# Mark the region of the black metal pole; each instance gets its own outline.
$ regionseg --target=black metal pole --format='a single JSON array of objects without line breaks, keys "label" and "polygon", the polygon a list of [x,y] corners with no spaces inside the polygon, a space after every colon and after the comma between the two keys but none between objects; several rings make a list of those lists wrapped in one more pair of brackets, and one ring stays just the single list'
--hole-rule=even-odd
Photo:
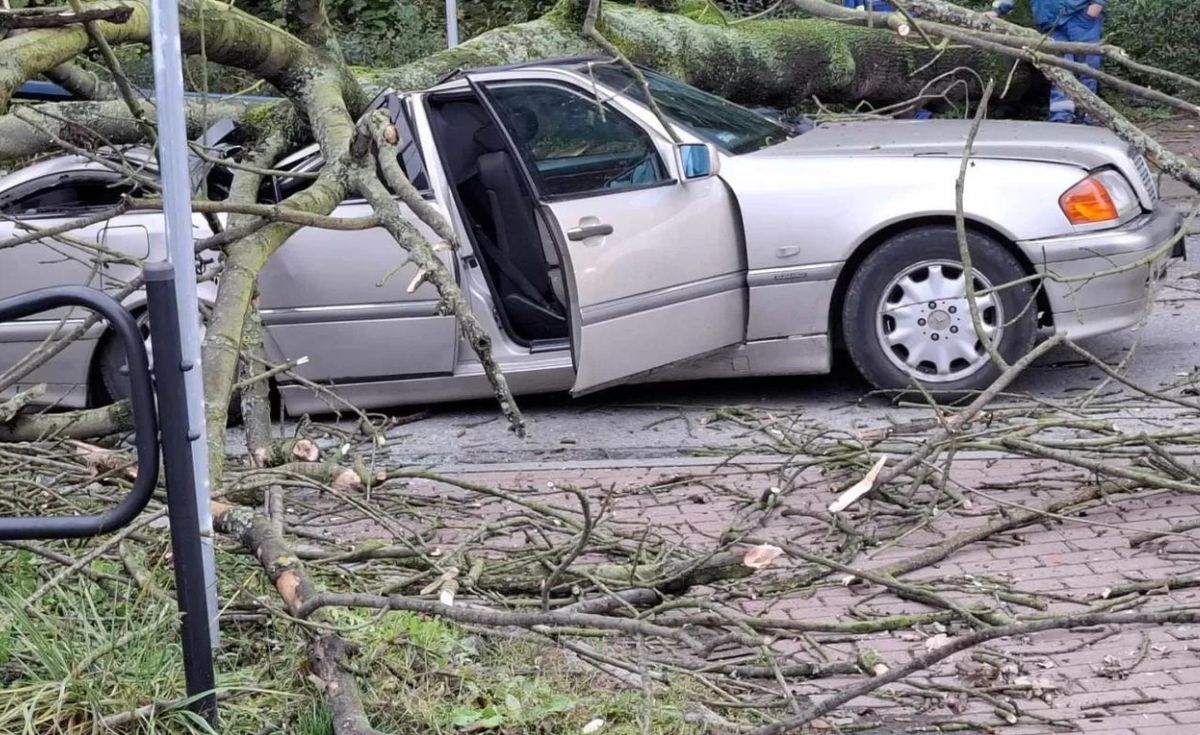
[{"label": "black metal pole", "polygon": [[188,423],[188,408],[183,374],[195,367],[183,362],[172,266],[166,262],[146,263],[144,270],[150,319],[154,375],[157,387],[158,405],[178,605],[182,615],[182,642],[187,695],[194,699],[191,707],[215,727],[217,714],[210,617],[216,612],[209,609],[209,597],[206,590],[198,512],[196,505],[191,429]]}]

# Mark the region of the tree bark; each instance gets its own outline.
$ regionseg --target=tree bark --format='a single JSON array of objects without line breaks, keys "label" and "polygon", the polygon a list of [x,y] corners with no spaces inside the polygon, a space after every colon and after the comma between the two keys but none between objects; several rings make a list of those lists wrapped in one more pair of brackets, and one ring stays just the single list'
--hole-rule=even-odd
[{"label": "tree bark", "polygon": [[[709,8],[700,21],[681,13],[611,3],[603,5],[603,34],[634,62],[656,68],[701,88],[743,104],[785,108],[818,97],[827,102],[865,101],[881,105],[912,99],[931,81],[957,69],[974,69],[982,78],[995,77],[999,88],[1013,75],[1003,100],[1016,102],[1035,86],[1035,73],[1023,64],[1016,69],[1006,60],[971,47],[954,46],[938,51],[886,29],[859,28],[819,19],[758,20],[728,25]],[[400,89],[418,89],[431,85],[445,74],[460,68],[514,63],[548,57],[601,53],[599,47],[581,36],[571,0],[563,0],[552,12],[535,21],[496,29],[458,46],[392,70],[357,71],[360,81],[369,89],[391,86]],[[953,77],[977,94],[981,86],[979,79],[969,72]]]},{"label": "tree bark", "polygon": [[373,728],[366,717],[357,683],[352,673],[344,665],[356,652],[355,647],[337,635],[326,635],[317,639],[310,647],[309,660],[313,673],[323,684],[324,692],[332,713],[333,726],[335,735],[383,735],[380,731]]},{"label": "tree bark", "polygon": [[132,14],[132,8],[120,6],[96,8],[77,13],[68,11],[58,7],[44,8],[30,8],[14,11],[0,11],[0,29],[24,29],[60,27],[92,21],[104,21],[114,23],[124,23]]},{"label": "tree bark", "polygon": [[133,416],[128,401],[123,401],[105,407],[72,412],[35,415],[23,414],[0,426],[0,442],[30,442],[54,438],[86,439],[128,432],[134,429]]}]

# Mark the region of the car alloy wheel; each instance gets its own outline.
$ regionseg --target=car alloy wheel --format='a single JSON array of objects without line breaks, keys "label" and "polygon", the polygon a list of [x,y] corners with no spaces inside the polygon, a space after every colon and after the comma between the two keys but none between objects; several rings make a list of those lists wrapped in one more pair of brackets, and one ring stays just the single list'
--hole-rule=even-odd
[{"label": "car alloy wheel", "polygon": [[[931,224],[900,232],[877,246],[855,267],[841,302],[841,339],[855,367],[876,389],[905,392],[916,388],[940,401],[960,400],[967,393],[986,389],[1002,371],[974,329],[966,293],[966,282],[957,233],[952,224]],[[971,254],[973,283],[982,331],[1005,362],[1011,364],[1027,353],[1036,340],[1039,309],[1034,284],[1012,250],[998,239],[970,229],[966,235]]]},{"label": "car alloy wheel", "polygon": [[[973,322],[967,295],[966,275],[961,263],[947,260],[926,260],[909,266],[896,275],[884,290],[877,309],[876,335],[883,352],[897,368],[924,382],[954,382],[970,377],[990,361],[989,353]],[[976,269],[973,280],[980,324],[986,338],[996,345],[1003,339],[1004,312],[1002,303],[990,289],[992,284]]]}]

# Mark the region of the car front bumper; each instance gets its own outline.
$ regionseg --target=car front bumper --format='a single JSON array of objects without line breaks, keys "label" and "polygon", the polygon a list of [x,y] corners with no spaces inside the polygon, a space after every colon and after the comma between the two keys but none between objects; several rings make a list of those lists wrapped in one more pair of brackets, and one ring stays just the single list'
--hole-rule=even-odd
[{"label": "car front bumper", "polygon": [[[1042,284],[1050,306],[1055,333],[1064,333],[1075,340],[1135,326],[1152,308],[1155,295],[1171,259],[1184,256],[1183,237],[1179,234],[1183,224],[1182,216],[1170,206],[1160,204],[1154,211],[1140,216],[1117,228],[1098,232],[1020,242],[1019,246],[1038,272],[1048,275]],[[1163,248],[1176,239],[1172,248]]]}]

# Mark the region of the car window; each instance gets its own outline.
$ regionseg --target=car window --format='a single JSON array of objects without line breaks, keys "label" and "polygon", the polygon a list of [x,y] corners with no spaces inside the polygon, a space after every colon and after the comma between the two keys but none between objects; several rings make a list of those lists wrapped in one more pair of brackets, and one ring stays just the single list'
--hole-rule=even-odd
[{"label": "car window", "polygon": [[657,184],[670,180],[655,147],[644,130],[615,109],[572,89],[560,85],[509,83],[489,87],[506,127],[534,173],[542,195],[556,197],[569,196]]},{"label": "car window", "polygon": [[[643,74],[650,92],[658,106],[668,118],[696,135],[730,153],[737,154],[749,153],[785,140],[792,134],[788,129],[759,114],[666,76],[645,70]],[[597,80],[646,104],[645,92],[634,76],[620,63],[589,64],[588,73]]]},{"label": "car window", "polygon": [[71,215],[116,206],[125,195],[140,196],[140,189],[131,182],[115,180],[111,177],[91,178],[65,178],[61,176],[54,176],[42,181],[29,184],[0,199],[0,212],[7,216],[16,217]]},{"label": "car window", "polygon": [[[309,187],[315,181],[315,177],[307,176],[278,176],[272,179],[264,180],[261,195],[263,199],[272,202],[279,202]],[[317,147],[312,145],[312,150],[306,155],[296,157],[292,160],[282,162],[277,166],[278,170],[304,174],[317,173],[323,164],[323,159]]]}]

